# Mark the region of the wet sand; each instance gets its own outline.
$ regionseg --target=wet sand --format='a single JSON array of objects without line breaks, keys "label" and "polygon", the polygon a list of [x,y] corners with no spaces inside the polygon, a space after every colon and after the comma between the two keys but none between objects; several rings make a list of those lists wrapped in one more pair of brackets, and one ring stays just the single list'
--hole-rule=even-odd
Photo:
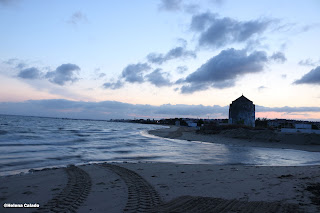
[{"label": "wet sand", "polygon": [[[0,190],[1,212],[101,212],[106,211],[111,213],[124,212],[237,212],[320,212],[319,200],[320,186],[320,165],[314,166],[257,166],[235,165],[212,165],[160,163],[140,163],[112,163],[90,164],[38,170],[32,170],[28,173],[24,174],[0,177]],[[297,149],[311,151],[318,151],[315,145],[307,145],[255,142],[225,137],[217,135],[197,135],[194,129],[172,127],[167,129],[153,130],[149,133],[162,137],[246,146],[254,146]],[[3,208],[9,204],[36,204],[34,208]]]},{"label": "wet sand", "polygon": [[[155,130],[151,130],[147,133],[160,137],[164,137],[167,138],[185,140],[194,141],[198,141],[216,143],[230,145],[246,146],[255,147],[277,148],[284,149],[292,149],[306,151],[316,152],[320,152],[320,145],[312,144],[308,143],[308,135],[304,134],[300,135],[296,134],[280,134],[282,141],[261,141],[254,139],[245,139],[233,138],[243,134],[239,133],[239,134],[228,135],[227,136],[228,132],[221,134],[197,134],[195,128],[186,127],[170,126],[170,128],[163,128]],[[285,138],[288,136],[289,140]],[[320,143],[320,140],[316,143]]]},{"label": "wet sand", "polygon": [[111,212],[167,212],[173,211],[178,212],[219,212],[223,211],[266,212],[272,211],[277,212],[317,212],[318,206],[314,204],[314,194],[307,187],[320,182],[320,166],[286,167],[266,167],[235,165],[182,165],[167,163],[114,163],[112,164],[96,164],[73,166],[65,168],[48,169],[19,175],[0,177],[0,199],[2,206],[6,203],[16,204],[33,203],[39,204],[40,208],[2,208],[0,212],[15,212],[52,211],[101,212],[107,210]]}]

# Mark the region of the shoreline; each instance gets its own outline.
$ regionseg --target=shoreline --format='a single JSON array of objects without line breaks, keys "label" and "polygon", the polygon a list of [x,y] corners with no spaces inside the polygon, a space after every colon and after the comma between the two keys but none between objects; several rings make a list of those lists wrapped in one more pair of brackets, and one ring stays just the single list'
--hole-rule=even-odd
[{"label": "shoreline", "polygon": [[[313,193],[305,189],[311,184],[316,184],[320,182],[319,170],[320,166],[262,166],[228,165],[191,164],[157,163],[115,163],[109,164],[101,163],[37,170],[23,175],[1,176],[0,187],[0,198],[1,204],[8,203],[37,203],[45,209],[47,203],[54,205],[54,200],[62,197],[68,201],[58,201],[68,206],[72,200],[67,199],[69,196],[80,197],[81,202],[74,204],[77,212],[100,212],[107,209],[111,212],[121,212],[128,207],[128,193],[140,182],[131,178],[139,178],[147,183],[147,187],[164,206],[182,199],[201,199],[214,199],[218,202],[236,202],[246,208],[254,203],[263,208],[280,204],[285,206],[298,207],[307,212],[315,212],[319,207],[312,202]],[[3,212],[33,212],[34,208],[2,208]],[[75,184],[80,186],[80,190],[71,195],[67,194]],[[55,210],[61,210],[59,206]],[[141,196],[134,194],[130,196]]]},{"label": "shoreline", "polygon": [[[170,212],[174,208],[176,212],[197,212],[197,209],[213,209],[217,208],[214,212],[248,211],[254,208],[253,212],[268,212],[277,209],[273,212],[316,212],[320,210],[319,196],[320,182],[320,165],[300,166],[265,166],[230,164],[223,165],[203,164],[186,164],[151,162],[141,162],[133,163],[121,162],[103,163],[91,162],[93,163],[71,165],[64,167],[55,167],[39,169],[30,169],[29,172],[0,177],[0,194],[1,212],[33,212],[39,208],[4,208],[4,204],[33,204],[40,207],[39,211],[52,211],[101,212],[107,210],[111,213],[123,212],[126,208],[129,212],[140,208],[143,213],[145,208],[159,212]],[[155,130],[150,130],[149,133],[160,137],[194,141],[200,141],[238,146],[252,146],[252,142],[215,135],[202,138],[191,128],[172,127]],[[253,143],[260,147],[266,147],[265,143]],[[283,148],[283,144],[276,144]],[[294,145],[299,147],[304,145]]]},{"label": "shoreline", "polygon": [[[164,128],[153,130],[149,130],[148,133],[155,136],[160,137],[166,138],[183,140],[192,141],[205,142],[236,146],[257,147],[270,148],[287,149],[291,149],[303,151],[314,152],[320,152],[320,145],[306,145],[302,140],[301,144],[294,144],[274,142],[264,142],[252,139],[243,139],[228,137],[224,136],[220,134],[197,134],[195,129],[190,127],[186,127],[170,126],[170,128]],[[295,143],[299,143],[299,141],[295,141]]]}]

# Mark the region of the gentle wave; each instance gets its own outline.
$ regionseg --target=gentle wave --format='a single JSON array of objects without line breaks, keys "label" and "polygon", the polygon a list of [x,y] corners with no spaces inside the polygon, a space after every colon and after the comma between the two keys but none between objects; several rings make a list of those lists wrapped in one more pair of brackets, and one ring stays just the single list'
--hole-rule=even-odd
[{"label": "gentle wave", "polygon": [[231,146],[220,144],[206,143],[162,138],[150,135],[146,132],[162,127],[157,125],[152,125],[98,121],[76,120],[0,115],[0,175],[10,174],[35,168],[40,168],[54,166],[63,166],[71,164],[94,162],[128,161],[133,162],[146,161],[197,164],[268,165],[282,166],[289,165],[293,166],[314,165],[320,164],[320,153],[301,151],[286,149],[278,149],[251,147]]}]

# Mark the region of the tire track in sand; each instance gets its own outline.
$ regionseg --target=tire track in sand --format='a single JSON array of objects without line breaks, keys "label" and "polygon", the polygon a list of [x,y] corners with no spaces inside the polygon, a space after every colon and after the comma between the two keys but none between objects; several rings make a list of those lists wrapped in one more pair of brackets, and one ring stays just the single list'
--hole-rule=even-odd
[{"label": "tire track in sand", "polygon": [[124,212],[129,213],[137,212],[142,213],[151,212],[157,205],[163,204],[160,197],[156,191],[148,182],[135,172],[130,170],[123,167],[118,166],[110,164],[102,164],[101,166],[105,167],[111,170],[120,176],[125,182],[128,188],[128,200]]},{"label": "tire track in sand", "polygon": [[168,213],[174,212],[177,213],[208,213],[206,212],[215,213],[220,213],[224,212],[227,213],[231,212],[254,213],[290,213],[294,212],[297,213],[301,212],[298,205],[280,202],[251,201],[251,202],[235,200],[235,199],[230,200],[219,198],[206,197],[188,196],[182,196],[166,203],[162,202],[160,197],[156,191],[148,182],[135,172],[125,168],[111,164],[102,164],[102,166],[111,170],[120,176],[125,182],[128,188],[128,200],[124,212],[126,213],[139,212],[143,213],[147,212]]},{"label": "tire track in sand", "polygon": [[181,196],[165,204],[163,204],[154,209],[154,212],[161,213],[167,213],[171,212],[178,213],[195,213],[193,212],[202,213],[229,213],[233,212],[246,213],[293,213],[298,213],[302,212],[297,205],[278,202],[250,201],[252,202],[241,201],[235,200],[228,200],[220,198],[202,197],[185,196]]},{"label": "tire track in sand", "polygon": [[48,201],[48,203],[40,207],[36,212],[76,212],[77,208],[82,204],[90,192],[92,183],[91,184],[91,179],[89,175],[83,170],[73,165],[64,168],[68,175],[68,182],[65,188],[56,196],[52,199]]}]

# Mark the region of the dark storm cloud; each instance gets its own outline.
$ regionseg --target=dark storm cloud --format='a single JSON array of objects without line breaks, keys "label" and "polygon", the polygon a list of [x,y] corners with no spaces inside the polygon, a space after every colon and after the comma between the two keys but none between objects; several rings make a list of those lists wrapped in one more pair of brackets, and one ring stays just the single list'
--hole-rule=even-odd
[{"label": "dark storm cloud", "polygon": [[239,21],[227,17],[223,18],[219,18],[217,14],[213,14],[209,12],[199,14],[192,17],[190,28],[195,31],[200,32],[199,39],[198,41],[200,46],[204,46],[218,48],[224,46],[228,44],[239,42],[244,42],[255,36],[260,34],[264,32],[272,22],[268,20],[261,20]]},{"label": "dark storm cloud", "polygon": [[161,0],[159,7],[159,9],[169,11],[178,11],[182,9],[182,0]]},{"label": "dark storm cloud", "polygon": [[302,77],[301,79],[295,81],[294,84],[307,84],[320,85],[320,66],[319,66],[314,69],[313,69],[309,72],[303,76]]},{"label": "dark storm cloud", "polygon": [[283,63],[287,60],[284,54],[285,53],[279,52],[274,52],[276,53],[272,53],[274,54],[270,56],[270,59],[275,61],[279,63]]},{"label": "dark storm cloud", "polygon": [[[162,74],[161,69],[157,69],[155,70],[149,74],[145,76],[147,80],[148,81],[152,84],[158,87],[168,86],[172,85],[169,78],[168,77],[169,74],[167,73],[163,73]],[[167,77],[164,77],[165,76]]]},{"label": "dark storm cloud", "polygon": [[174,48],[169,51],[164,55],[163,54],[151,53],[147,56],[148,61],[151,63],[157,64],[161,64],[169,60],[181,58],[186,58],[190,57],[192,58],[196,58],[196,56],[195,52],[186,50],[184,47],[177,47],[175,48]]},{"label": "dark storm cloud", "polygon": [[32,67],[30,68],[24,69],[19,72],[18,77],[25,79],[37,79],[41,78],[41,74],[42,75],[41,71],[34,67]]},{"label": "dark storm cloud", "polygon": [[57,67],[55,71],[47,72],[47,73],[45,77],[49,79],[50,82],[60,85],[64,85],[68,82],[74,82],[78,80],[77,76],[76,78],[76,74],[80,69],[80,67],[74,64],[73,64],[67,63],[69,64],[63,64],[58,67]]},{"label": "dark storm cloud", "polygon": [[103,85],[104,88],[106,89],[110,89],[114,90],[122,88],[124,84],[119,80],[116,82],[108,82],[104,84]]},{"label": "dark storm cloud", "polygon": [[152,68],[146,63],[138,63],[136,64],[131,64],[126,67],[122,72],[122,73],[121,77],[124,78],[125,81],[132,83],[144,83],[143,72],[150,70]]},{"label": "dark storm cloud", "polygon": [[254,73],[261,72],[268,61],[268,57],[264,51],[257,51],[247,54],[246,50],[237,50],[233,49],[222,50],[218,55],[211,58],[204,64],[194,72],[187,76],[184,81],[185,85],[181,89],[181,93],[192,93],[196,91],[205,90],[211,87],[217,88],[221,89],[231,87],[235,85],[235,80],[239,77],[245,74],[250,73]]}]

